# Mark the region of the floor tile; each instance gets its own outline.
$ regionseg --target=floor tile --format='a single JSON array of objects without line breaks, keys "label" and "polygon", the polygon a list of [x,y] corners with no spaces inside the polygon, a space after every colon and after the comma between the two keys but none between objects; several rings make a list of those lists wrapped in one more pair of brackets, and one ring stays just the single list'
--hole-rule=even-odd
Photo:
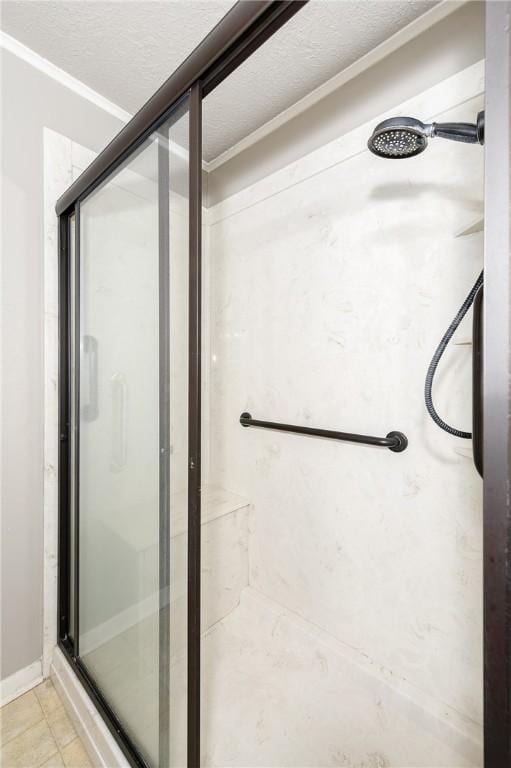
[{"label": "floor tile", "polygon": [[47,679],[35,688],[34,691],[46,717],[53,711],[62,706],[61,702],[51,680]]},{"label": "floor tile", "polygon": [[11,740],[2,747],[1,764],[3,768],[37,768],[54,755],[58,753],[57,745],[46,721],[42,720]]},{"label": "floor tile", "polygon": [[6,743],[43,719],[44,715],[38,700],[33,690],[31,690],[3,707],[0,711],[0,745]]},{"label": "floor tile", "polygon": [[41,768],[65,768],[63,760],[60,753],[56,753],[56,754],[52,756],[45,762],[41,766]]},{"label": "floor tile", "polygon": [[59,748],[60,749],[64,747],[77,737],[77,734],[74,727],[63,706],[61,706],[57,709],[52,711],[46,718],[53,736],[56,741]]},{"label": "floor tile", "polygon": [[77,737],[69,744],[63,748],[61,752],[66,768],[92,768],[92,764],[79,738]]}]

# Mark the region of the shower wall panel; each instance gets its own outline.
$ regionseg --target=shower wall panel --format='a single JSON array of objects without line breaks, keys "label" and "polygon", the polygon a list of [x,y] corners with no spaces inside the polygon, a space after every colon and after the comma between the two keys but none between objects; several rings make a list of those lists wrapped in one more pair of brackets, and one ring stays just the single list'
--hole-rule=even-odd
[{"label": "shower wall panel", "polygon": [[[471,443],[444,434],[428,419],[423,402],[424,377],[434,349],[482,267],[482,233],[461,234],[483,216],[483,153],[476,147],[437,141],[420,157],[394,164],[371,156],[365,146],[373,121],[209,210],[208,246],[209,278],[207,285],[210,381],[208,481],[248,499],[253,506],[249,540],[249,588],[270,599],[274,607],[335,641],[335,652],[405,696],[400,703],[447,722],[472,743],[477,756],[482,724],[482,522],[481,483],[471,460]],[[441,367],[434,394],[441,414],[452,424],[471,429],[471,327],[467,318],[457,333]],[[404,104],[404,112],[426,119],[472,121],[482,105],[482,66],[477,65]],[[255,418],[379,435],[397,428],[407,434],[410,448],[400,455],[387,450],[241,427],[238,420],[244,410]],[[365,686],[369,678],[353,674],[353,686]],[[342,692],[348,708],[349,691]]]}]

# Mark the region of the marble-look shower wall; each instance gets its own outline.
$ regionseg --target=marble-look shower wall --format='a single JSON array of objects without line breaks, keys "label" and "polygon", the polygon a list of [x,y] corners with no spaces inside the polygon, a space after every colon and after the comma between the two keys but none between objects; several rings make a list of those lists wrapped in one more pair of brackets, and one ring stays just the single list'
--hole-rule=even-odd
[{"label": "marble-look shower wall", "polygon": [[[442,707],[445,703],[476,729],[482,718],[482,521],[481,482],[471,461],[471,442],[446,435],[428,419],[423,402],[424,376],[435,347],[482,268],[482,233],[457,236],[483,216],[483,153],[481,148],[435,140],[424,154],[405,162],[390,163],[370,155],[365,146],[372,124],[357,129],[209,210],[207,298],[210,354],[210,433],[208,481],[249,499],[254,508],[249,547],[250,585],[337,639],[386,678],[404,682]],[[475,65],[397,109],[424,119],[472,121],[482,105],[482,65]],[[450,423],[471,429],[471,327],[467,318],[457,333],[439,372],[435,395],[440,412]],[[378,435],[397,429],[407,433],[410,448],[404,453],[241,427],[238,420],[242,410],[256,418]]]}]

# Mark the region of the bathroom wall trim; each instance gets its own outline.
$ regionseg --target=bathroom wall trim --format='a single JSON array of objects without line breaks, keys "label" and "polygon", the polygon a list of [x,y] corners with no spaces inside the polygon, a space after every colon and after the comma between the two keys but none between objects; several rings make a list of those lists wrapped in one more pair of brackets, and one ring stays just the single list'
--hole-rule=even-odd
[{"label": "bathroom wall trim", "polygon": [[24,61],[31,66],[95,105],[126,124],[131,119],[132,115],[82,82],[48,60],[4,31],[0,29],[0,47]]},{"label": "bathroom wall trim", "polygon": [[28,666],[19,670],[1,681],[0,707],[2,707],[28,691],[37,685],[43,680],[41,659],[40,659]]}]

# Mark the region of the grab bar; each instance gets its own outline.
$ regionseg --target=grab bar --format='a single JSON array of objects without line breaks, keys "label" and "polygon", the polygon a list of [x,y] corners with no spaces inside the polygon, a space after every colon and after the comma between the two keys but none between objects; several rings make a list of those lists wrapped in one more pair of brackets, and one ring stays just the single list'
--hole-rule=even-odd
[{"label": "grab bar", "polygon": [[378,437],[314,428],[257,420],[252,418],[250,413],[245,412],[241,414],[239,421],[241,425],[245,427],[257,427],[295,433],[322,437],[341,441],[358,443],[388,448],[392,451],[397,452],[402,452],[407,448],[408,442],[407,438],[402,432],[394,431],[389,432],[386,437]]}]

